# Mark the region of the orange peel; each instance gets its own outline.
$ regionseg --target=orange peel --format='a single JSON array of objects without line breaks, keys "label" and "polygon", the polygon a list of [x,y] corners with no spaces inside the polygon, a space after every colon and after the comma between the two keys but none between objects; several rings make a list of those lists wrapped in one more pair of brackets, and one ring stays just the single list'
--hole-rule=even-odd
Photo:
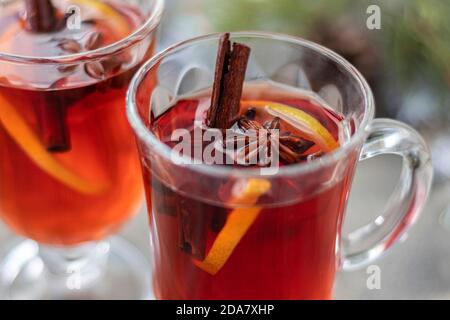
[{"label": "orange peel", "polygon": [[[214,276],[225,264],[228,260],[238,244],[259,215],[262,208],[258,207],[250,207],[248,208],[236,208],[230,213],[224,226],[217,236],[205,259],[201,261],[194,260],[194,264],[198,267]],[[258,199],[270,189],[271,185],[269,181],[262,179],[249,179],[246,184],[241,193],[230,201],[230,205],[246,205],[251,206],[257,203]]]},{"label": "orange peel", "polygon": [[83,194],[94,195],[104,191],[107,187],[94,182],[88,181],[73,172],[49,153],[42,144],[37,136],[11,104],[5,98],[0,95],[0,124],[2,124],[6,131],[30,159],[41,169],[54,178],[68,187]]},{"label": "orange peel", "polygon": [[339,144],[327,129],[315,118],[302,110],[285,104],[259,100],[247,100],[245,101],[241,101],[241,106],[246,107],[263,107],[267,108],[268,112],[275,116],[279,117],[283,120],[295,127],[300,129],[306,136],[322,148],[325,152],[330,152],[338,148]]}]

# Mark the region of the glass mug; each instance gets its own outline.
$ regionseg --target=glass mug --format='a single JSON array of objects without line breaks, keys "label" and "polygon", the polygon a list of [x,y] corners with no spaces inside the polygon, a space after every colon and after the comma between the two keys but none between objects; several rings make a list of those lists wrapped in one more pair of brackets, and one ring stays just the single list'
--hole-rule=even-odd
[{"label": "glass mug", "polygon": [[[62,10],[66,5],[82,20],[90,18],[83,11],[77,12],[77,5],[87,6],[99,15],[99,20],[118,18],[118,11],[128,15],[123,21],[130,23],[130,34],[116,35],[118,40],[109,45],[90,50],[53,57],[42,56],[30,57],[0,51],[0,217],[14,232],[31,240],[23,241],[0,258],[0,296],[13,299],[72,298],[141,298],[147,295],[148,289],[143,283],[148,277],[147,264],[138,251],[122,240],[115,238],[108,241],[103,239],[115,232],[141,207],[143,193],[139,162],[132,132],[125,115],[125,97],[129,82],[141,64],[153,55],[156,42],[156,32],[163,9],[163,0],[67,1],[52,0]],[[9,6],[21,6],[25,1],[9,1],[2,10],[9,10]],[[104,75],[92,75],[93,66],[103,66]],[[51,33],[37,36],[43,44],[46,37],[55,37]],[[54,122],[64,123],[64,130]],[[113,290],[120,284],[122,291]],[[137,16],[135,25],[129,22]]]},{"label": "glass mug", "polygon": [[[256,32],[252,33],[232,33],[232,41],[247,44],[252,50],[245,80],[247,85],[253,82],[274,83],[315,92],[344,117],[343,126],[351,132],[348,141],[334,152],[309,162],[280,167],[275,174],[262,177],[258,169],[183,163],[156,135],[152,126],[155,118],[171,109],[178,100],[191,96],[212,86],[219,35],[207,35],[177,44],[154,57],[141,68],[132,81],[127,98],[127,114],[136,136],[142,163],[150,223],[153,263],[153,290],[157,299],[331,299],[336,270],[349,270],[371,263],[389,248],[417,218],[426,200],[432,180],[432,170],[428,148],[417,132],[403,123],[386,119],[374,119],[374,100],[369,86],[357,70],[337,54],[315,43],[289,36]],[[373,222],[345,236],[341,232],[351,184],[358,161],[386,154],[395,154],[403,157],[403,168],[398,186],[381,215]],[[271,185],[267,196],[261,197],[252,205],[224,201],[235,194],[238,186],[251,184],[262,179]],[[199,257],[197,249],[191,246],[187,251],[180,242],[180,230],[194,239],[204,239],[205,255]],[[235,236],[241,222],[249,218],[249,214],[253,214],[254,221],[245,233]],[[209,225],[210,221],[223,221],[218,231]],[[196,222],[186,230],[186,219]],[[184,110],[178,110],[173,117],[181,116]]]}]

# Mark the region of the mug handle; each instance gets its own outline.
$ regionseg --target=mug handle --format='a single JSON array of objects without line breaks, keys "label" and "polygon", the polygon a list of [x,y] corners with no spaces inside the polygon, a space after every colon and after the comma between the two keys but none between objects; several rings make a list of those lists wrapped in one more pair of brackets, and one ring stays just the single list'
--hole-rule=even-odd
[{"label": "mug handle", "polygon": [[380,155],[391,154],[400,155],[403,159],[402,169],[399,182],[381,214],[372,222],[354,231],[342,238],[342,262],[341,266],[344,271],[354,270],[370,264],[390,248],[417,218],[425,204],[431,185],[433,173],[430,152],[424,140],[414,129],[398,121],[387,119],[375,119],[372,123],[369,135],[361,151],[360,161]]}]

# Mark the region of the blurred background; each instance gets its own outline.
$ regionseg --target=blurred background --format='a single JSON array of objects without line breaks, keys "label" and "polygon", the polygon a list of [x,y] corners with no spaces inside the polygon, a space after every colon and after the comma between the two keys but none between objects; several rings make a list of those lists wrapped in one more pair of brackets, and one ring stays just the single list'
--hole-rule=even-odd
[{"label": "blurred background", "polygon": [[[367,286],[368,275],[365,269],[353,272],[340,273],[336,282],[335,297],[341,299],[450,299],[450,217],[447,213],[450,199],[450,1],[446,0],[286,0],[166,0],[166,12],[160,35],[159,51],[178,41],[198,35],[213,32],[244,30],[274,31],[298,36],[321,43],[342,55],[357,67],[368,80],[374,92],[377,106],[377,116],[396,118],[412,125],[424,135],[432,150],[435,169],[435,181],[428,204],[418,222],[399,244],[395,245],[389,254],[376,263],[381,272],[381,288],[370,290]],[[400,158],[388,156],[365,161],[359,165],[352,192],[345,225],[346,230],[362,225],[374,218],[388,198],[394,187],[400,173]],[[149,258],[147,217],[143,208],[137,217],[121,233]],[[378,5],[381,13],[381,29],[368,30],[366,22],[370,15],[367,10],[370,5]],[[0,241],[6,241],[14,236],[0,225]]]}]

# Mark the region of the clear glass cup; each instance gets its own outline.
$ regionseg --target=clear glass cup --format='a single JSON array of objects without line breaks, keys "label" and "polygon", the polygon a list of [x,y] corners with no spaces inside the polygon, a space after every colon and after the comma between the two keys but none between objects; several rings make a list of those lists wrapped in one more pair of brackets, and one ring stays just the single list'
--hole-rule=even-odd
[{"label": "clear glass cup", "polygon": [[[142,19],[132,32],[109,45],[60,56],[31,56],[15,55],[8,51],[0,52],[0,217],[15,233],[28,239],[13,246],[0,257],[0,297],[13,299],[140,298],[148,296],[148,288],[145,284],[149,276],[147,262],[133,246],[118,238],[106,240],[137,212],[142,203],[143,193],[139,162],[131,129],[127,122],[125,110],[125,97],[129,82],[137,69],[153,55],[156,41],[156,32],[163,10],[164,0],[112,0],[115,7],[108,6],[101,0],[95,1],[73,0],[67,10],[72,10],[73,22],[69,19],[67,23],[80,23],[86,17],[78,5],[90,6],[102,14],[100,19],[117,19],[118,13],[110,8],[121,8],[128,12],[138,10]],[[21,5],[22,1],[9,1],[0,8],[8,11],[9,6]],[[94,72],[99,65],[105,71],[99,75]],[[56,6],[59,0],[52,0]],[[29,35],[43,38],[42,35]]]},{"label": "clear glass cup", "polygon": [[[335,151],[310,162],[280,167],[275,174],[261,176],[260,169],[186,163],[155,135],[152,126],[154,119],[171,108],[179,98],[193,96],[200,91],[211,90],[214,74],[219,35],[207,35],[177,44],[154,57],[142,67],[133,80],[128,93],[127,108],[128,117],[136,136],[143,168],[152,243],[154,295],[161,299],[331,299],[336,271],[354,269],[372,262],[390,248],[417,218],[427,198],[432,180],[432,170],[429,151],[425,143],[418,133],[403,123],[387,119],[374,119],[374,100],[369,86],[357,70],[337,54],[315,43],[289,36],[267,33],[238,33],[231,34],[231,39],[251,47],[252,51],[245,79],[247,86],[253,82],[273,83],[314,92],[327,102],[329,106],[344,116],[343,127],[349,129],[351,136],[345,144]],[[351,184],[358,161],[386,154],[394,154],[403,157],[403,168],[397,188],[376,220],[346,235],[341,232]],[[271,188],[253,204],[223,200],[245,194],[242,187],[262,180]],[[179,240],[184,231],[192,239],[206,238],[206,254],[200,258],[194,246],[187,250]],[[222,221],[221,229],[215,231],[204,221]],[[197,221],[186,231],[185,218]],[[248,227],[245,233],[240,233],[238,225]],[[251,225],[244,224],[250,219],[254,219]]]}]

